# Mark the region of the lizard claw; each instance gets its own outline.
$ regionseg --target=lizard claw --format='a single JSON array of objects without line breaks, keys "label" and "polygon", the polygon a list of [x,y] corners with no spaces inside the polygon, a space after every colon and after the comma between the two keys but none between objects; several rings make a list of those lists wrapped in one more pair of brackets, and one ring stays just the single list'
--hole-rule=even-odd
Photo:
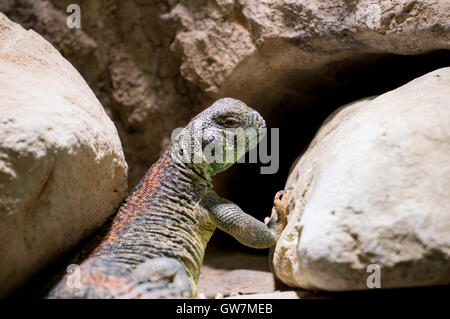
[{"label": "lizard claw", "polygon": [[270,218],[268,217],[264,218],[264,222],[266,225],[271,221],[276,222],[279,220],[284,221],[287,217],[287,211],[286,213],[288,203],[292,189],[291,187],[290,189],[286,190],[282,190],[276,193],[274,200],[274,204]]},{"label": "lizard claw", "polygon": [[277,192],[274,199],[274,208],[278,214],[279,215],[281,215],[285,217],[288,204],[291,192],[292,192],[292,188],[290,188],[290,189]]}]

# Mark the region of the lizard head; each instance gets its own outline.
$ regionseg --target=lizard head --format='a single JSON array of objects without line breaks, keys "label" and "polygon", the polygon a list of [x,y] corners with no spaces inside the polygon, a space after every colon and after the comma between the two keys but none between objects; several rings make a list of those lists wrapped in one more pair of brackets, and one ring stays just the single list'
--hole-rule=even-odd
[{"label": "lizard head", "polygon": [[230,98],[224,98],[217,101],[193,118],[185,128],[173,139],[173,144],[177,147],[172,147],[173,156],[182,157],[183,162],[190,164],[193,168],[212,175],[225,170],[232,165],[247,152],[256,146],[264,135],[266,126],[265,122],[261,115],[241,101]]}]

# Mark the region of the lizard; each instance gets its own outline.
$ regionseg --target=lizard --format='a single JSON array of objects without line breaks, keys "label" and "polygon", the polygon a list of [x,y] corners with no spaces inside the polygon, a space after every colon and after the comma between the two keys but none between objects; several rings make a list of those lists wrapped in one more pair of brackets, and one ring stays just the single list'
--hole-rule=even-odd
[{"label": "lizard", "polygon": [[[244,245],[255,248],[269,248],[275,244],[287,222],[285,207],[286,191],[281,191],[276,194],[271,215],[262,222],[247,214],[236,204],[215,194],[212,183],[212,176],[225,170],[258,144],[265,132],[266,124],[261,115],[240,100],[228,98],[218,100],[191,120],[171,141],[167,149],[124,200],[115,213],[101,229],[98,235],[81,251],[85,257],[78,267],[79,280],[78,285],[68,285],[74,274],[66,273],[50,291],[46,298],[150,298],[195,297],[197,293],[196,287],[207,243],[216,228],[228,233]],[[257,137],[245,139],[243,148],[236,142],[238,129],[258,131]],[[223,151],[234,155],[227,157],[212,157]],[[231,143],[222,142],[226,138],[231,138]],[[208,148],[213,151],[207,153]]]}]

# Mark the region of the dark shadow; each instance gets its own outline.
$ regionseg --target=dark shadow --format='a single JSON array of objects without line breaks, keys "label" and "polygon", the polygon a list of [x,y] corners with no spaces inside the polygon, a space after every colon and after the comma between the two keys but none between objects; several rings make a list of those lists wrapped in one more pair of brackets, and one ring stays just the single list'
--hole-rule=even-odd
[{"label": "dark shadow", "polygon": [[[281,98],[278,107],[272,107],[272,113],[264,114],[268,127],[280,127],[280,163],[278,173],[271,175],[261,175],[260,170],[261,165],[248,163],[235,165],[225,172],[215,177],[215,185],[219,194],[235,202],[246,212],[261,220],[270,214],[273,198],[277,191],[283,189],[291,166],[296,159],[308,145],[323,122],[334,110],[343,105],[365,97],[382,94],[401,86],[414,79],[439,68],[450,66],[450,51],[437,51],[428,54],[413,56],[367,54],[351,60],[338,61],[324,67],[330,71],[318,70],[317,74],[327,74],[326,78],[313,74],[298,74],[299,91],[291,90],[293,94]],[[223,232],[216,232],[210,243],[222,249],[229,248],[260,254],[267,254],[267,250],[256,250],[245,247]],[[285,83],[295,88],[296,75],[289,75],[290,83]]]}]

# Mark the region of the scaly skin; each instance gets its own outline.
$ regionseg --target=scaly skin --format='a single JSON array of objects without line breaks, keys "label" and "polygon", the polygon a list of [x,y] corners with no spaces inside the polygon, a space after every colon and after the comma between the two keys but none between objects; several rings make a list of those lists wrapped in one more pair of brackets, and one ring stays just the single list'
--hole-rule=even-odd
[{"label": "scaly skin", "polygon": [[[150,298],[191,297],[196,295],[196,286],[206,246],[216,227],[230,234],[245,245],[256,248],[267,248],[274,245],[286,223],[286,217],[283,209],[279,209],[281,193],[277,194],[273,213],[264,223],[246,214],[235,204],[218,196],[212,188],[212,176],[230,167],[234,162],[257,144],[259,140],[249,140],[242,150],[233,143],[217,148],[233,152],[234,157],[223,162],[207,160],[205,145],[215,145],[224,136],[232,136],[228,129],[234,128],[262,130],[266,124],[259,114],[240,101],[227,98],[217,101],[210,107],[195,117],[173,140],[168,149],[148,171],[100,233],[80,255],[88,255],[80,265],[80,285],[76,287],[67,284],[67,280],[73,280],[68,273],[50,292],[48,298]],[[200,155],[200,161],[186,160],[186,155]],[[199,128],[201,128],[201,138],[196,140]]]}]

